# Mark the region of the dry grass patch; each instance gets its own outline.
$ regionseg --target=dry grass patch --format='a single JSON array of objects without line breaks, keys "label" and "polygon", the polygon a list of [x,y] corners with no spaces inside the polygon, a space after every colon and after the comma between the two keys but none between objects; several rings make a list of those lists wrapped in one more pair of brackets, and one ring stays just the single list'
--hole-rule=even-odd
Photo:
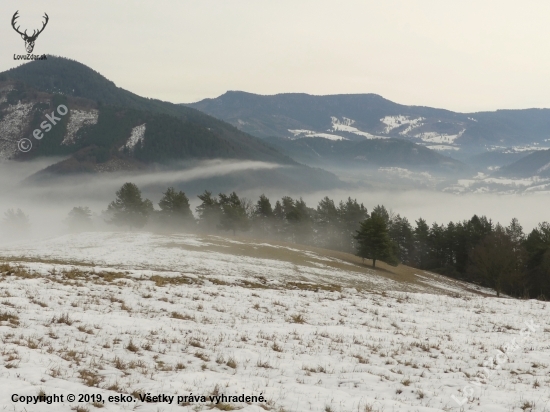
[{"label": "dry grass patch", "polygon": [[0,312],[0,323],[1,325],[4,321],[10,325],[19,325],[19,318],[17,315],[7,312]]},{"label": "dry grass patch", "polygon": [[100,375],[93,371],[88,369],[83,369],[79,371],[79,376],[82,380],[85,385],[91,387],[96,387],[100,384],[103,379]]}]

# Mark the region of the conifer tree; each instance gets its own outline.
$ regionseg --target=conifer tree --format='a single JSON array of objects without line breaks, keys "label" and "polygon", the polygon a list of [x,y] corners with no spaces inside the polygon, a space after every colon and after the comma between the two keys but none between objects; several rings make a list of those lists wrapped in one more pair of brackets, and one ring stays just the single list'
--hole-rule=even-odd
[{"label": "conifer tree", "polygon": [[362,222],[356,236],[357,244],[357,255],[363,259],[371,259],[373,268],[375,267],[377,260],[381,260],[389,264],[396,265],[397,261],[393,253],[394,249],[393,243],[388,234],[388,229],[385,217],[383,214],[373,212],[369,218]]},{"label": "conifer tree", "polygon": [[356,248],[356,241],[354,236],[361,223],[369,216],[367,210],[363,204],[359,204],[356,199],[352,200],[349,196],[346,202],[341,201],[339,205],[338,212],[342,226],[343,250],[350,252],[353,252]]},{"label": "conifer tree", "polygon": [[29,216],[24,213],[21,209],[8,209],[5,213],[2,225],[4,232],[8,237],[13,238],[23,238],[29,235],[30,227]]},{"label": "conifer tree", "polygon": [[222,212],[219,228],[226,231],[232,231],[234,236],[237,230],[242,231],[246,231],[250,229],[250,224],[246,209],[245,204],[234,191],[229,196],[219,193],[219,202]]},{"label": "conifer tree", "polygon": [[92,219],[92,211],[87,207],[83,207],[79,206],[73,208],[69,213],[67,218],[65,222],[68,226],[71,232],[78,232],[91,230],[93,226]]},{"label": "conifer tree", "polygon": [[163,195],[162,199],[159,202],[160,211],[159,213],[161,221],[164,225],[168,225],[175,229],[180,229],[187,225],[194,223],[194,218],[190,208],[189,200],[183,191],[176,192],[174,188],[170,187]]},{"label": "conifer tree", "polygon": [[199,219],[199,226],[209,231],[211,231],[218,226],[222,214],[221,207],[218,200],[215,196],[213,197],[211,192],[205,190],[205,191],[202,195],[198,195],[198,197],[202,202],[196,209]]},{"label": "conifer tree", "polygon": [[263,235],[267,234],[270,232],[274,217],[274,213],[270,202],[268,198],[263,194],[262,194],[254,207],[253,215],[254,217],[254,221],[256,226]]},{"label": "conifer tree", "polygon": [[111,215],[111,219],[107,222],[120,226],[128,226],[130,229],[143,227],[147,222],[149,216],[154,210],[153,204],[149,199],[142,199],[141,191],[134,183],[125,183],[116,193],[116,200],[110,203],[106,212]]},{"label": "conifer tree", "polygon": [[498,298],[505,287],[510,288],[516,281],[515,277],[519,276],[517,261],[517,256],[514,252],[514,245],[511,239],[499,224],[494,231],[486,236],[474,249],[471,256],[471,263],[470,270],[483,280],[486,285],[494,289]]}]

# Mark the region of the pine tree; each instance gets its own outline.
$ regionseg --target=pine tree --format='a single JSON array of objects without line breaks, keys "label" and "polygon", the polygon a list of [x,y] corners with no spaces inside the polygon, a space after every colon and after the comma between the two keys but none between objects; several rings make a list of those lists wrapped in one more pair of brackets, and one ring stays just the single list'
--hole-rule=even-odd
[{"label": "pine tree", "polygon": [[274,213],[270,202],[268,198],[263,194],[262,194],[254,207],[253,214],[255,226],[259,229],[260,233],[267,235],[271,231],[271,227],[274,219]]},{"label": "pine tree", "polygon": [[219,193],[219,202],[222,212],[219,228],[226,231],[232,231],[234,236],[237,230],[242,231],[246,231],[250,229],[250,222],[247,213],[245,202],[242,201],[234,191],[229,196]]},{"label": "pine tree", "polygon": [[397,260],[394,254],[394,245],[388,234],[388,228],[385,215],[373,212],[369,218],[362,222],[355,238],[357,241],[357,255],[363,259],[371,259],[373,268],[374,268],[378,259],[392,265],[397,265]]},{"label": "pine tree", "polygon": [[499,297],[504,288],[510,290],[517,281],[518,271],[517,256],[514,252],[514,244],[503,228],[499,224],[494,231],[486,236],[474,249],[471,256],[471,265],[470,270],[483,280],[486,285],[494,289]]},{"label": "pine tree", "polygon": [[92,218],[92,214],[91,210],[87,207],[82,207],[78,206],[73,208],[69,213],[67,218],[65,222],[68,226],[71,232],[77,232],[88,231],[93,228]]},{"label": "pine tree", "polygon": [[321,247],[332,248],[341,248],[341,240],[339,234],[339,214],[333,200],[332,200],[327,196],[319,202],[317,207],[316,220],[315,222],[317,230],[317,242]]},{"label": "pine tree", "polygon": [[117,199],[110,203],[106,212],[111,215],[111,219],[107,222],[120,226],[128,226],[130,229],[143,227],[147,222],[149,216],[154,210],[152,202],[147,199],[143,200],[141,192],[135,184],[131,183],[125,183],[116,193]]},{"label": "pine tree", "polygon": [[412,227],[406,218],[402,218],[398,213],[392,220],[389,227],[389,235],[396,247],[394,253],[400,262],[408,264],[412,262],[414,251],[414,246],[413,231]]},{"label": "pine tree", "polygon": [[28,236],[30,231],[30,227],[29,216],[24,213],[21,209],[13,210],[15,209],[8,209],[5,213],[3,221],[3,228],[8,237],[16,239],[21,238]]},{"label": "pine tree", "polygon": [[194,218],[190,208],[189,200],[183,191],[176,192],[174,188],[170,187],[163,195],[162,199],[159,202],[160,211],[159,213],[161,221],[164,225],[168,225],[175,230],[181,229],[186,226],[192,225],[194,222]]},{"label": "pine tree", "polygon": [[199,226],[207,230],[207,231],[211,231],[218,226],[222,214],[221,207],[216,197],[213,197],[211,192],[205,190],[205,191],[202,195],[198,195],[198,197],[202,202],[196,209],[199,219]]},{"label": "pine tree", "polygon": [[[315,210],[308,208],[305,202],[301,197],[300,199],[292,202],[290,208],[290,204],[287,200],[287,205],[289,210],[286,214],[286,220],[288,224],[287,228],[292,240],[297,243],[307,244],[311,239],[313,231],[313,220],[312,216],[315,212]],[[283,208],[285,208],[285,198],[283,198]]]},{"label": "pine tree", "polygon": [[367,218],[369,217],[367,210],[363,204],[358,204],[357,200],[352,200],[349,196],[345,203],[341,201],[339,205],[338,212],[341,223],[343,250],[351,252],[356,249],[356,241],[354,236],[361,223]]},{"label": "pine tree", "polygon": [[416,221],[416,227],[414,230],[414,265],[421,269],[426,269],[428,266],[428,256],[430,251],[429,246],[429,235],[430,229],[428,225],[424,219],[420,218]]}]

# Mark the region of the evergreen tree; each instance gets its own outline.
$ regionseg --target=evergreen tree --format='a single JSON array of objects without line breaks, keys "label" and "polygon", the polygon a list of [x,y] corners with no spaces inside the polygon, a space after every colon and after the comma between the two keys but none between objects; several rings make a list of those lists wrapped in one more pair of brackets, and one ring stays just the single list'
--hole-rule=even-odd
[{"label": "evergreen tree", "polygon": [[426,269],[428,266],[428,258],[430,250],[429,245],[430,228],[424,219],[420,218],[416,221],[416,227],[414,230],[414,256],[413,261],[415,266],[421,269]]},{"label": "evergreen tree", "polygon": [[488,286],[492,288],[496,291],[498,297],[505,288],[511,290],[519,275],[517,261],[517,256],[514,252],[514,244],[503,228],[500,225],[496,227],[495,231],[487,235],[474,249],[471,256],[471,270]]},{"label": "evergreen tree", "polygon": [[538,227],[532,230],[523,243],[527,254],[527,262],[526,267],[528,288],[535,297],[540,296],[550,297],[550,224],[546,222],[538,224]]},{"label": "evergreen tree", "polygon": [[205,191],[202,195],[198,195],[198,197],[202,202],[196,209],[199,219],[199,226],[209,231],[211,231],[219,225],[220,220],[222,212],[221,207],[216,197],[213,197],[211,192]]},{"label": "evergreen tree", "polygon": [[2,224],[5,234],[9,237],[15,239],[23,238],[29,235],[30,229],[30,225],[29,216],[24,213],[21,209],[13,210],[15,209],[9,209],[4,213],[3,226]]},{"label": "evergreen tree", "polygon": [[222,213],[219,227],[221,230],[230,231],[235,235],[237,230],[242,231],[246,231],[250,229],[250,223],[247,212],[245,203],[239,198],[235,192],[232,192],[229,196],[219,193],[219,203],[221,207]]},{"label": "evergreen tree", "polygon": [[349,196],[346,202],[340,201],[338,211],[342,227],[341,226],[342,234],[342,248],[344,251],[353,252],[356,248],[356,241],[354,236],[361,223],[369,216],[367,210],[363,204],[358,204],[357,200],[352,200]]},{"label": "evergreen tree", "polygon": [[135,184],[131,183],[125,183],[116,193],[116,200],[110,203],[106,212],[111,215],[111,219],[107,222],[120,226],[128,226],[130,229],[143,227],[147,222],[149,216],[154,210],[152,202],[147,199],[142,199],[141,192]]},{"label": "evergreen tree", "polygon": [[414,244],[413,231],[412,227],[406,218],[403,218],[398,214],[391,220],[388,233],[390,238],[396,247],[394,251],[394,254],[399,261],[408,265],[412,263],[414,252]]},{"label": "evergreen tree", "polygon": [[273,222],[274,214],[273,209],[269,200],[264,194],[262,194],[256,204],[254,208],[253,214],[255,225],[261,233],[265,235],[269,233]]},{"label": "evergreen tree", "polygon": [[92,218],[92,214],[91,210],[87,207],[82,207],[74,207],[69,213],[66,222],[71,232],[77,232],[88,231],[93,228]]},{"label": "evergreen tree", "polygon": [[383,214],[373,212],[369,218],[362,222],[356,236],[357,244],[357,255],[363,259],[371,259],[373,268],[375,267],[377,260],[381,260],[389,264],[393,265],[397,264],[396,257],[393,255],[394,249],[393,243],[388,234],[388,228],[385,217]]},{"label": "evergreen tree", "polygon": [[[313,231],[313,220],[312,216],[315,211],[308,208],[305,202],[301,197],[300,200],[292,201],[292,206],[286,214],[286,219],[288,223],[288,232],[291,236],[291,240],[296,243],[306,244],[311,240]],[[283,209],[285,206],[284,197],[283,199]]]},{"label": "evergreen tree", "polygon": [[176,230],[182,228],[187,225],[188,226],[194,223],[194,218],[190,208],[189,200],[183,191],[176,192],[174,188],[170,187],[163,195],[162,199],[159,202],[160,211],[159,213],[161,221],[164,225],[168,225]]},{"label": "evergreen tree", "polygon": [[317,207],[316,220],[315,222],[317,230],[317,244],[322,247],[340,249],[342,245],[339,229],[339,214],[333,200],[328,197],[324,197],[319,203]]},{"label": "evergreen tree", "polygon": [[285,215],[283,207],[281,201],[277,200],[273,209],[273,226],[272,224],[273,234],[278,238],[282,238],[284,234],[285,226]]}]

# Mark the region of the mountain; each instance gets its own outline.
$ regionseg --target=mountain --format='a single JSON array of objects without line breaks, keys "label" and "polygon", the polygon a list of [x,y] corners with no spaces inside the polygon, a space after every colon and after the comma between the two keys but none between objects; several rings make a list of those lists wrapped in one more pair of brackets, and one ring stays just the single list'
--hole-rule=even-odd
[{"label": "mountain", "polygon": [[[144,98],[120,88],[97,72],[78,62],[58,57],[48,57],[48,60],[31,62],[0,74],[0,158],[26,159],[46,155],[74,155],[62,171],[79,171],[106,170],[121,168],[140,168],[152,163],[165,163],[175,160],[225,158],[265,161],[284,164],[296,164],[293,160],[283,155],[263,141],[237,129],[229,124],[191,108],[162,101]],[[40,140],[31,137],[34,130],[38,129],[59,105],[67,106],[69,113],[61,118]],[[16,142],[25,137],[32,141],[33,149],[26,154],[18,150]]]},{"label": "mountain", "polygon": [[337,140],[363,140],[389,138],[404,139],[458,157],[465,157],[485,152],[489,149],[511,148],[515,150],[525,150],[527,146],[537,149],[550,147],[550,109],[500,110],[493,112],[458,113],[447,110],[418,106],[408,106],[395,103],[374,94],[360,94],[317,96],[305,94],[281,94],[265,96],[231,90],[218,98],[204,100],[188,105],[232,124],[242,130],[259,137],[303,138],[322,137]]},{"label": "mountain", "polygon": [[540,151],[537,151],[509,165],[505,166],[498,170],[497,174],[501,176],[517,178],[523,178],[535,176],[538,176],[542,178],[550,178],[550,150],[544,150]]},{"label": "mountain", "polygon": [[387,139],[375,139],[358,141],[344,140],[330,140],[322,137],[302,138],[293,140],[289,139],[272,137],[266,139],[269,143],[298,161],[307,164],[325,168],[346,169],[361,169],[397,166],[413,170],[453,173],[465,171],[465,165],[456,160],[440,154],[425,147],[404,140],[391,138]]}]

